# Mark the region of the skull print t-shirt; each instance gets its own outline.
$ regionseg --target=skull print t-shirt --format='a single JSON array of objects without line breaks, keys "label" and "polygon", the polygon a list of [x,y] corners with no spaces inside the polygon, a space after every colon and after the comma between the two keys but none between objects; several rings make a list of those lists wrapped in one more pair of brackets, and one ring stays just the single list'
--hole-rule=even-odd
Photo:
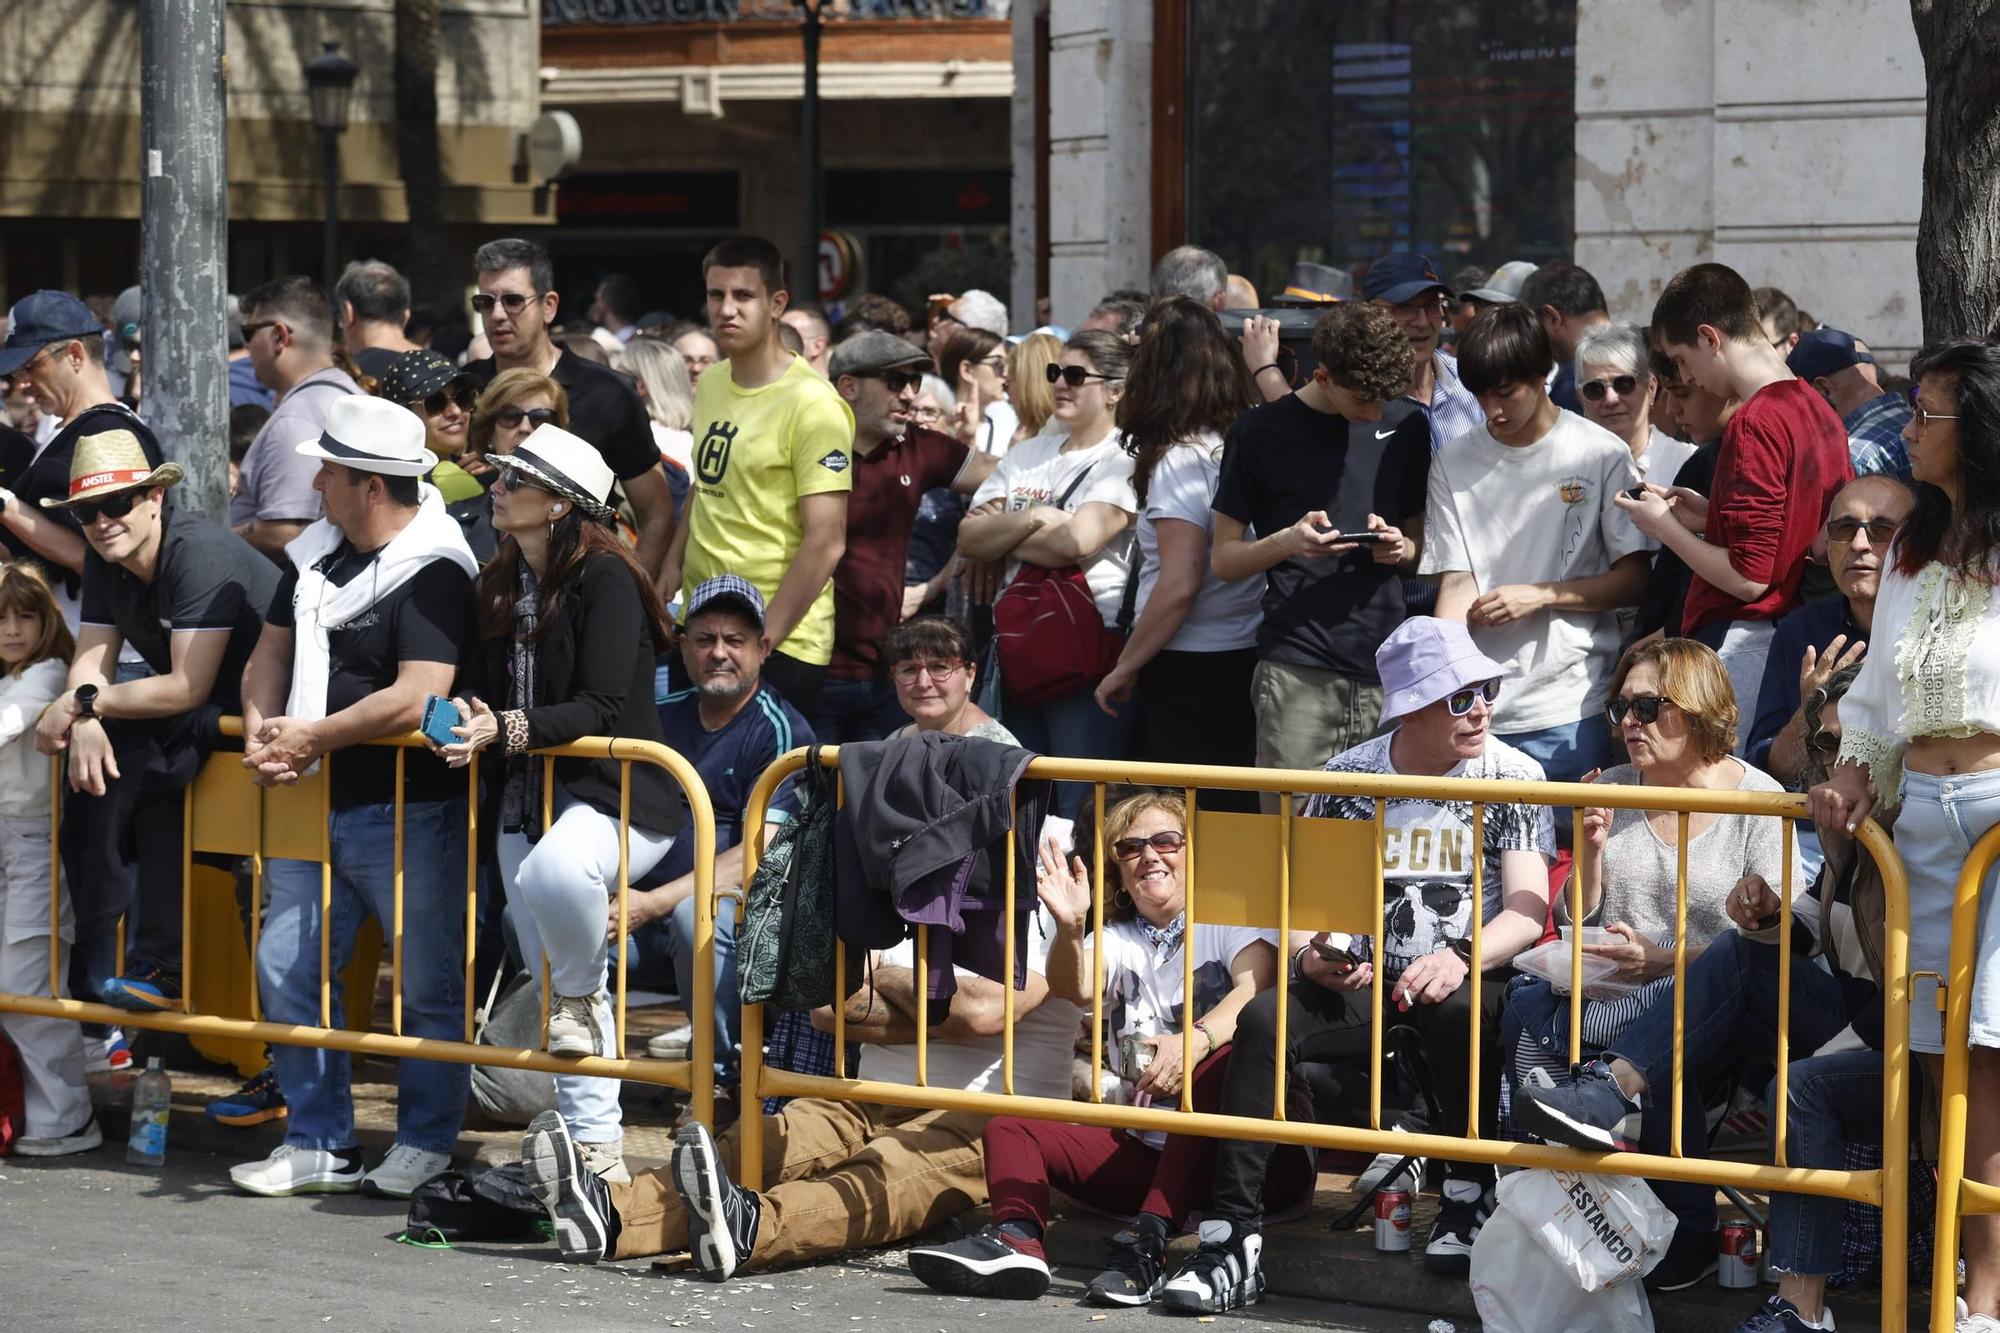
[{"label": "skull print t-shirt", "polygon": [[[1483,857],[1483,922],[1491,921],[1501,909],[1501,852],[1532,851],[1553,859],[1555,848],[1553,814],[1547,806],[1489,803],[1484,808],[1483,846],[1475,849],[1472,802],[1393,798],[1385,803],[1383,934],[1379,952],[1384,979],[1392,981],[1417,958],[1470,936],[1474,857]],[[1489,735],[1483,753],[1454,767],[1445,777],[1513,781],[1543,781],[1545,775],[1537,760]],[[1394,732],[1367,741],[1328,760],[1326,772],[1397,775],[1390,753]],[[1322,794],[1313,796],[1304,810],[1307,816],[1372,821],[1374,798]],[[1362,891],[1366,885],[1355,884],[1344,891]]]}]

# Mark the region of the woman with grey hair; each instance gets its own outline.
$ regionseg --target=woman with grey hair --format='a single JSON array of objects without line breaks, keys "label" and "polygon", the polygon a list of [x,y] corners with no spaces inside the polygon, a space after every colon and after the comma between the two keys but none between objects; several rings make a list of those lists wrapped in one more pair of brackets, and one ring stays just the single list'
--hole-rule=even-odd
[{"label": "woman with grey hair", "polygon": [[1659,386],[1651,371],[1645,332],[1630,324],[1604,324],[1588,330],[1578,341],[1574,364],[1578,396],[1583,415],[1628,443],[1641,479],[1653,484],[1670,486],[1683,463],[1694,453],[1695,446],[1667,435],[1651,423],[1651,411]]},{"label": "woman with grey hair", "polygon": [[685,474],[692,472],[692,444],[693,384],[685,358],[667,341],[649,337],[637,337],[622,349],[620,367],[634,378],[638,395],[646,407],[655,443],[662,457],[678,465]]}]

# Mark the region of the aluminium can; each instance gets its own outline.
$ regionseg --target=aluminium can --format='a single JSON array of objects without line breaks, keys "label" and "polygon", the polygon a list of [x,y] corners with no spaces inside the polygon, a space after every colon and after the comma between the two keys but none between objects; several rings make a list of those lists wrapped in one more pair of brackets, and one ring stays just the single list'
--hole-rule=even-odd
[{"label": "aluminium can", "polygon": [[1378,1192],[1375,1198],[1375,1249],[1384,1252],[1406,1252],[1411,1249],[1412,1197],[1409,1191],[1397,1189],[1385,1189]]}]

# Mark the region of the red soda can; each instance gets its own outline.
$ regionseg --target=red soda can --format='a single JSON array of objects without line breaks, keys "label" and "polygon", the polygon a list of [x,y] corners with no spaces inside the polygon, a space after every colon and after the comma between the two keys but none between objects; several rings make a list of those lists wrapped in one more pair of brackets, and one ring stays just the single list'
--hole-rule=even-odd
[{"label": "red soda can", "polygon": [[1411,1247],[1412,1199],[1409,1191],[1398,1189],[1382,1189],[1375,1196],[1375,1249],[1384,1252],[1408,1252]]},{"label": "red soda can", "polygon": [[1728,1222],[1719,1229],[1718,1283],[1724,1288],[1739,1289],[1754,1288],[1758,1283],[1759,1246],[1756,1228],[1747,1222]]}]

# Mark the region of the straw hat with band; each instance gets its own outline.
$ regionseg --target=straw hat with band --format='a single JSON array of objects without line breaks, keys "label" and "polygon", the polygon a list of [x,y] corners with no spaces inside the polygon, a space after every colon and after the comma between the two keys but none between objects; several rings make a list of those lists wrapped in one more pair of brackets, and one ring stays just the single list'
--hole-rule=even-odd
[{"label": "straw hat with band", "polygon": [[43,498],[38,502],[45,509],[67,509],[80,502],[89,502],[126,490],[174,486],[185,475],[178,463],[166,462],[156,468],[150,465],[140,440],[129,430],[113,429],[82,437],[77,443],[71,466],[69,488],[66,499]]},{"label": "straw hat with band", "polygon": [[587,516],[601,523],[609,523],[615,515],[608,502],[616,477],[596,448],[581,438],[552,424],[541,425],[509,453],[487,455],[487,462],[506,473],[510,488],[517,477],[575,504]]}]

